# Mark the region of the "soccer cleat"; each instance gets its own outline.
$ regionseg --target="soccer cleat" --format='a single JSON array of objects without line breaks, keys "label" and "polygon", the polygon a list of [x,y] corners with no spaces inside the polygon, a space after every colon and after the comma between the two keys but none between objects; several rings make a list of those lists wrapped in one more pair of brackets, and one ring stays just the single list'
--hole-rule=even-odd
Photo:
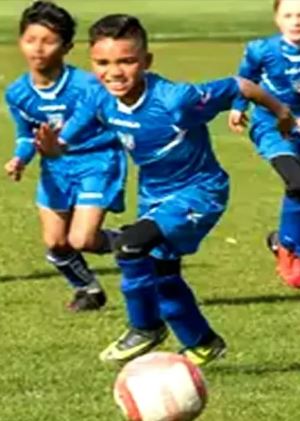
[{"label": "soccer cleat", "polygon": [[276,256],[277,256],[279,247],[280,245],[279,240],[278,231],[271,231],[267,236],[266,240],[267,246],[272,253]]},{"label": "soccer cleat", "polygon": [[288,285],[294,288],[300,288],[300,258],[291,251],[280,245],[277,231],[272,231],[267,237],[267,245],[276,258],[276,270],[278,274],[284,281]]},{"label": "soccer cleat", "polygon": [[167,326],[163,325],[156,330],[143,330],[131,328],[126,331],[115,341],[108,346],[105,350],[100,353],[99,357],[101,361],[107,361],[126,362],[138,356],[145,354],[157,345],[163,342],[168,337],[168,331]]},{"label": "soccer cleat", "polygon": [[102,290],[94,292],[89,292],[84,289],[79,289],[75,294],[73,299],[67,306],[70,311],[74,312],[87,311],[98,310],[102,308],[105,304],[107,300],[105,294]]},{"label": "soccer cleat", "polygon": [[278,274],[285,282],[289,283],[288,280],[292,274],[293,270],[293,262],[295,258],[295,257],[294,253],[287,249],[279,245],[277,254],[276,259],[277,261],[276,266],[276,270]]},{"label": "soccer cleat", "polygon": [[207,364],[213,360],[225,356],[227,349],[226,344],[222,337],[217,335],[212,341],[207,344],[203,345],[195,346],[197,347],[187,348],[183,349],[180,353],[187,357],[191,362],[198,366],[202,366]]},{"label": "soccer cleat", "polygon": [[291,287],[299,289],[300,287],[300,258],[297,256],[293,254],[293,258],[292,258],[289,272],[286,274],[285,278],[283,278],[286,284]]}]

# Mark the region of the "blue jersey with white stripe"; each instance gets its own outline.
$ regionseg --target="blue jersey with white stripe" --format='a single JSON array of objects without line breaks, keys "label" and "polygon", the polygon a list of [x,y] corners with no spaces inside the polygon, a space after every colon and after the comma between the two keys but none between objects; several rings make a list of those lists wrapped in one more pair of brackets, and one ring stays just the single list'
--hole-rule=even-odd
[{"label": "blue jersey with white stripe", "polygon": [[85,107],[88,111],[84,113],[79,109],[61,132],[62,139],[71,147],[76,141],[76,137],[93,117],[96,109],[100,118],[116,131],[121,141],[130,154],[134,161],[140,168],[140,187],[144,196],[148,194],[151,198],[169,194],[193,182],[205,184],[206,188],[211,190],[223,188],[227,181],[227,176],[221,167],[215,156],[211,146],[209,133],[206,124],[219,113],[230,108],[232,101],[239,92],[238,83],[235,78],[229,78],[202,84],[177,83],[172,82],[152,73],[145,74],[146,89],[141,98],[132,106],[125,105],[99,87],[97,95],[94,91]]},{"label": "blue jersey with white stripe", "polygon": [[[92,86],[100,84],[93,75],[83,70],[70,66],[65,66],[63,72],[54,85],[47,89],[39,89],[33,84],[30,74],[24,74],[9,86],[6,91],[6,100],[16,125],[16,140],[17,144],[15,152],[15,156],[19,157],[27,164],[35,154],[35,148],[33,144],[34,136],[34,131],[43,122],[48,122],[54,128],[60,130],[73,113],[75,108],[82,102]],[[106,148],[119,148],[120,146],[116,136],[112,131],[108,131],[99,121],[96,117],[90,121],[89,125],[78,137],[76,143],[70,147],[69,152],[77,153],[100,150]],[[43,161],[48,159],[43,157]]]},{"label": "blue jersey with white stripe", "polygon": [[[271,37],[255,40],[248,43],[245,49],[244,55],[240,65],[239,75],[260,84],[260,86],[284,103],[288,104],[295,115],[300,116],[300,48],[285,40],[282,35],[278,34]],[[253,116],[254,120],[259,119],[267,110],[260,106],[255,106],[254,114]],[[240,99],[233,104],[235,109],[245,110],[247,105],[246,100]]]}]

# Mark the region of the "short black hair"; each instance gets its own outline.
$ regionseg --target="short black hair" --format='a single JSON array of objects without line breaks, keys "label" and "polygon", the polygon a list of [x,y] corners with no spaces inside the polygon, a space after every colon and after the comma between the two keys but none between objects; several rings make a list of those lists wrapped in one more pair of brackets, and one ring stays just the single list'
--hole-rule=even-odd
[{"label": "short black hair", "polygon": [[19,25],[19,34],[22,35],[30,24],[38,24],[46,27],[58,34],[63,41],[63,45],[67,45],[71,43],[75,34],[76,28],[76,23],[74,19],[67,10],[50,1],[35,1],[32,5],[25,9],[22,14]]},{"label": "short black hair", "polygon": [[109,37],[107,38],[120,39],[133,39],[141,42],[142,47],[146,50],[148,45],[147,33],[145,29],[137,18],[133,16],[125,14],[112,14],[103,17],[94,23],[89,29],[89,42],[92,47],[99,39]]}]

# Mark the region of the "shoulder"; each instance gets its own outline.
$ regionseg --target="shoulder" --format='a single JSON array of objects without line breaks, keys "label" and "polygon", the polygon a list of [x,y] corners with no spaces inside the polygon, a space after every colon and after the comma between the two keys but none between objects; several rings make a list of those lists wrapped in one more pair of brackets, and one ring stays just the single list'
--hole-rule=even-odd
[{"label": "shoulder", "polygon": [[84,88],[88,87],[92,85],[99,84],[99,83],[95,75],[92,73],[80,68],[72,66],[68,66],[71,73],[71,83],[76,86],[83,88]]},{"label": "shoulder", "polygon": [[8,86],[5,91],[5,98],[8,104],[11,105],[17,105],[21,103],[28,94],[29,92],[28,78],[28,74],[24,74],[10,84]]},{"label": "shoulder", "polygon": [[158,100],[164,104],[166,108],[171,109],[176,108],[180,106],[182,102],[186,102],[190,97],[192,98],[195,94],[195,88],[191,83],[179,82],[172,81],[161,76],[157,74],[152,73],[148,75],[149,90],[150,90],[152,96],[155,96]]},{"label": "shoulder", "polygon": [[247,42],[246,49],[253,54],[263,57],[266,54],[273,51],[273,49],[275,46],[280,44],[281,35],[277,34],[269,37],[260,38]]}]

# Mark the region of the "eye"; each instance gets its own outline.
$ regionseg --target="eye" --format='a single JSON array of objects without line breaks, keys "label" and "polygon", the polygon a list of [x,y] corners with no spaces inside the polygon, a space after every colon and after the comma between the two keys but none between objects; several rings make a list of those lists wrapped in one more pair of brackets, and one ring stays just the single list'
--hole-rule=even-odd
[{"label": "eye", "polygon": [[104,66],[108,65],[108,60],[102,59],[98,60],[93,60],[95,64],[99,65],[100,66]]},{"label": "eye", "polygon": [[124,58],[119,61],[120,64],[133,64],[137,62],[137,59],[134,57],[127,57],[129,58]]}]

